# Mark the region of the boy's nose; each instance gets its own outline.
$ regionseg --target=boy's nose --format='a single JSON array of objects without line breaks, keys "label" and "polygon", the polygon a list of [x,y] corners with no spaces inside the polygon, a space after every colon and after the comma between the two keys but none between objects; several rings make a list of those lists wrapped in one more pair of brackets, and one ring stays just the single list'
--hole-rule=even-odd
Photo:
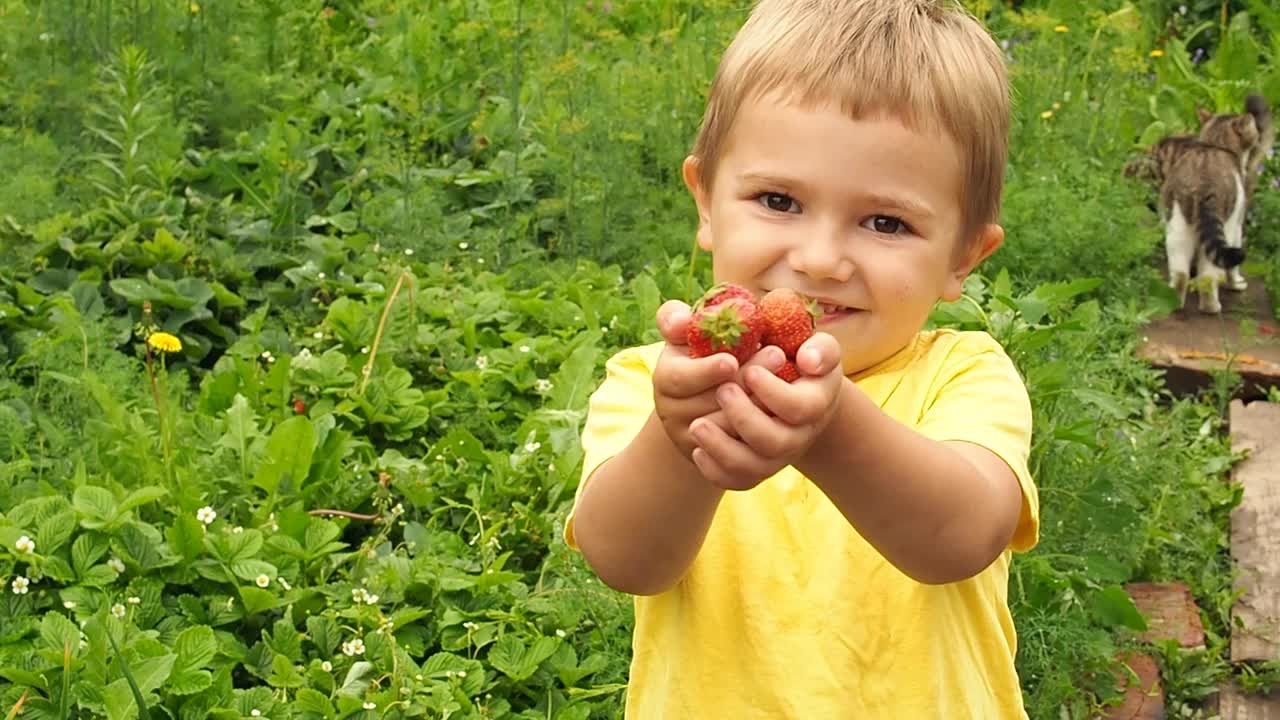
[{"label": "boy's nose", "polygon": [[846,282],[852,277],[857,267],[852,254],[853,240],[844,229],[836,227],[824,227],[798,238],[788,253],[788,261],[793,271],[815,280]]}]

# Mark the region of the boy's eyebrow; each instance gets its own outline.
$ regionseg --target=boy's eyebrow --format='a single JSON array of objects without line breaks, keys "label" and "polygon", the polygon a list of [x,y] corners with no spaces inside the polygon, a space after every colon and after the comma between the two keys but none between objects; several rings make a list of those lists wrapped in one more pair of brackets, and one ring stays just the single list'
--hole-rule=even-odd
[{"label": "boy's eyebrow", "polygon": [[[894,210],[923,219],[933,219],[935,214],[927,203],[913,198],[896,196],[873,192],[859,193],[858,200],[889,210]],[[739,179],[747,183],[776,187],[782,190],[806,192],[808,185],[798,179],[767,173],[748,171],[739,175]]]}]

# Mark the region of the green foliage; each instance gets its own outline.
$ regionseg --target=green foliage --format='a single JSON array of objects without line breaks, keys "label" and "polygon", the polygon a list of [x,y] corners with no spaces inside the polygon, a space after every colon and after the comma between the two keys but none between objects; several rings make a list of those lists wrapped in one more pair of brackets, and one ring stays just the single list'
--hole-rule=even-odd
[{"label": "green foliage", "polygon": [[[679,177],[718,55],[742,19],[741,2],[672,0],[604,3],[436,2],[0,3],[0,462],[0,706],[44,717],[294,717],[611,718],[620,712],[630,656],[631,603],[598,583],[560,539],[582,460],[578,442],[588,397],[617,348],[658,339],[652,317],[663,299],[696,297],[709,278],[708,262],[693,247],[695,216]],[[988,330],[1006,346],[1028,382],[1038,424],[1031,458],[1044,516],[1040,547],[1015,559],[1010,596],[1019,635],[1019,669],[1031,718],[1085,718],[1116,696],[1110,670],[1145,622],[1121,588],[1130,580],[1185,580],[1204,609],[1210,647],[1197,653],[1157,647],[1171,705],[1191,711],[1226,675],[1232,592],[1226,530],[1239,490],[1223,480],[1235,459],[1220,432],[1223,396],[1175,401],[1134,353],[1139,326],[1169,308],[1158,270],[1161,235],[1147,188],[1121,178],[1122,163],[1159,133],[1195,129],[1197,106],[1233,112],[1253,88],[1278,101],[1280,17],[1266,2],[1067,2],[998,3],[968,2],[1006,45],[1016,104],[1003,213],[1007,243],[967,284],[965,297],[934,312],[935,324]],[[1280,208],[1269,164],[1248,227],[1251,269],[1280,286]],[[165,355],[144,342],[157,329],[179,336],[183,350]],[[1236,671],[1248,688],[1271,685],[1273,667]]]}]

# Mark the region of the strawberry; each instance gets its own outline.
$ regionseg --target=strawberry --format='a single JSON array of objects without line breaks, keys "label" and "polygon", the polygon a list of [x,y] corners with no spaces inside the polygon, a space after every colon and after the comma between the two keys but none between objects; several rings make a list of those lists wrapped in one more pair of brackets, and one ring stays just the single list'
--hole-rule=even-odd
[{"label": "strawberry", "polygon": [[754,304],[757,300],[756,296],[748,289],[740,285],[732,283],[720,283],[709,288],[695,304],[693,309],[696,311],[699,307],[712,307],[731,298],[736,298],[749,300]]},{"label": "strawberry", "polygon": [[787,360],[781,368],[776,372],[776,376],[790,383],[800,378],[800,374],[798,368],[792,360]]},{"label": "strawberry", "polygon": [[295,398],[293,404],[294,409],[296,414],[300,415],[305,413],[306,409],[305,404],[303,400],[299,398]]},{"label": "strawberry", "polygon": [[686,337],[691,357],[698,358],[722,352],[734,355],[741,365],[745,363],[761,348],[761,337],[764,331],[763,320],[754,302],[749,298],[731,297],[717,300],[710,307],[701,302],[696,305],[689,323]]},{"label": "strawberry", "polygon": [[793,360],[798,349],[814,332],[815,320],[819,312],[815,303],[797,292],[787,288],[777,288],[767,293],[761,300],[758,307],[767,327],[761,341],[763,345],[775,345],[782,349],[788,359]]}]

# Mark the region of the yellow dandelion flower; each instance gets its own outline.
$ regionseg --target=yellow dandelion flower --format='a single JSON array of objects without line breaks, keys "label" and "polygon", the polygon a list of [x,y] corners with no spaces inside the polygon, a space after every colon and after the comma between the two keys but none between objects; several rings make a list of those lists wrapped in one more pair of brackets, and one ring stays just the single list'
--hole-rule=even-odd
[{"label": "yellow dandelion flower", "polygon": [[1068,26],[1064,24],[1056,25],[1054,29],[1056,33],[1065,33],[1069,30]]},{"label": "yellow dandelion flower", "polygon": [[197,2],[191,2],[189,5],[189,12],[194,15],[199,13],[201,8]]},{"label": "yellow dandelion flower", "polygon": [[1052,117],[1054,113],[1052,110],[1046,110],[1039,115],[1043,119],[1048,119]]},{"label": "yellow dandelion flower", "polygon": [[1164,55],[1164,51],[1160,49],[1153,49],[1149,54],[1151,58],[1159,58]]},{"label": "yellow dandelion flower", "polygon": [[147,343],[153,348],[162,352],[169,353],[173,353],[181,351],[182,347],[181,341],[175,336],[171,334],[163,332],[156,332],[148,336]]}]

